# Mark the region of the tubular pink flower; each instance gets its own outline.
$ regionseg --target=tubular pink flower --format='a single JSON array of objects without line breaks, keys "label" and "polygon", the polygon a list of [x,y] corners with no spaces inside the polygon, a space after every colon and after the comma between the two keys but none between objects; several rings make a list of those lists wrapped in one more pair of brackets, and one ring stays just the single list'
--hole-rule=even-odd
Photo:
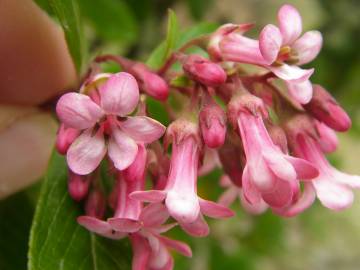
[{"label": "tubular pink flower", "polygon": [[201,56],[194,54],[192,54],[185,57],[183,61],[183,69],[186,74],[193,80],[207,86],[215,87],[225,83],[227,76],[225,72],[221,66]]},{"label": "tubular pink flower", "polygon": [[309,103],[305,105],[305,109],[313,115],[319,121],[324,123],[331,128],[337,131],[343,132],[348,130],[351,126],[351,120],[347,113],[344,110],[331,95],[331,94],[324,89],[324,88],[319,85],[313,85],[314,95],[312,99]]},{"label": "tubular pink flower", "polygon": [[[70,169],[75,173],[81,175],[88,174],[95,170],[107,152],[109,156],[118,170],[123,170],[130,166],[135,159],[138,149],[138,144],[145,143],[150,143],[162,136],[165,131],[165,127],[158,122],[148,117],[144,116],[124,117],[133,111],[138,104],[139,96],[139,90],[135,79],[128,73],[121,72],[104,78],[101,76],[100,80],[108,79],[99,86],[99,96],[96,92],[92,92],[93,101],[89,96],[76,93],[69,93],[61,97],[57,105],[57,113],[63,124],[76,130],[81,133],[71,145],[67,152],[67,159]],[[105,135],[110,138],[106,146]]]},{"label": "tubular pink flower", "polygon": [[195,124],[184,119],[180,119],[172,123],[168,130],[168,136],[171,136],[173,140],[172,154],[169,175],[167,184],[164,190],[156,190],[131,193],[132,198],[144,201],[155,202],[160,202],[165,200],[165,204],[171,216],[178,221],[181,227],[190,234],[196,236],[203,236],[207,235],[209,230],[207,224],[203,218],[202,214],[212,217],[217,218],[229,217],[233,214],[231,210],[212,202],[199,198],[197,194],[197,175],[199,155],[200,148],[199,147],[198,128]]},{"label": "tubular pink flower", "polygon": [[265,26],[261,32],[258,40],[248,38],[236,33],[231,33],[221,39],[219,47],[223,58],[228,61],[241,62],[263,66],[271,71],[278,77],[286,81],[291,96],[299,102],[305,104],[309,102],[312,96],[312,89],[311,84],[308,80],[314,71],[314,69],[305,70],[298,67],[300,65],[305,64],[313,60],[318,54],[322,46],[322,37],[319,31],[312,31],[306,32],[301,38],[302,26],[302,22],[301,17],[297,10],[291,5],[283,5],[278,12],[278,20],[279,28],[271,24]]},{"label": "tubular pink flower", "polygon": [[199,120],[202,137],[204,141],[205,145],[211,148],[217,148],[223,145],[225,140],[226,132],[226,117],[225,113],[220,106],[213,101],[212,101],[207,104],[206,103],[200,112],[199,116]]},{"label": "tubular pink flower", "polygon": [[249,94],[246,94],[235,98],[229,103],[228,108],[230,114],[236,114],[231,116],[232,120],[237,117],[236,123],[240,133],[246,157],[246,165],[243,172],[242,181],[242,186],[246,199],[253,204],[257,204],[262,199],[270,206],[276,208],[284,207],[290,204],[294,195],[298,192],[299,186],[298,179],[312,179],[318,175],[317,170],[308,162],[302,159],[292,157],[281,152],[280,148],[273,143],[264,125],[262,117],[267,117],[267,113],[262,100]]},{"label": "tubular pink flower", "polygon": [[298,134],[297,141],[299,145],[298,150],[296,154],[307,160],[313,164],[318,168],[320,174],[311,182],[321,203],[326,207],[335,210],[341,210],[350,207],[353,201],[353,193],[351,188],[360,188],[360,176],[346,174],[337,170],[329,164],[321,150],[320,145],[312,138],[304,134]]}]

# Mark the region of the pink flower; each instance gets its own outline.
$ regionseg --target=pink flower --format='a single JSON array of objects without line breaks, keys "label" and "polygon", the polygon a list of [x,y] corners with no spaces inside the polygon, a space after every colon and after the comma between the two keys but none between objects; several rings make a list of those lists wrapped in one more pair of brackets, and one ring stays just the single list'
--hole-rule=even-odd
[{"label": "pink flower", "polygon": [[[93,91],[92,98],[86,95],[77,93],[68,93],[62,96],[59,100],[56,109],[58,116],[62,123],[71,128],[82,132],[71,145],[67,152],[67,161],[70,168],[74,173],[81,175],[85,175],[90,173],[96,169],[107,152],[115,167],[119,170],[123,170],[130,166],[135,159],[138,149],[138,143],[149,143],[160,138],[165,131],[165,127],[158,122],[146,116],[136,116],[132,117],[128,116],[137,106],[139,98],[139,92],[136,80],[128,73],[120,72],[109,77],[106,82],[100,85],[98,93]],[[105,137],[108,138],[108,143],[105,142]]]},{"label": "pink flower", "polygon": [[273,143],[266,129],[263,121],[263,117],[267,118],[267,112],[261,99],[249,94],[244,94],[239,96],[235,96],[228,106],[228,112],[233,122],[239,130],[243,144],[246,160],[246,164],[243,172],[242,181],[242,188],[246,199],[252,204],[258,204],[262,198],[271,208],[282,208],[290,205],[294,197],[299,191],[299,179],[303,180],[315,178],[318,174],[317,169],[312,166],[308,161],[290,156],[282,152],[279,147]]},{"label": "pink flower", "polygon": [[217,148],[223,145],[225,140],[226,130],[226,117],[225,113],[220,106],[215,103],[215,102],[211,100],[206,104],[204,105],[199,114],[199,120],[202,138],[203,138],[205,145],[211,148]]},{"label": "pink flower", "polygon": [[232,211],[216,203],[199,198],[197,194],[197,174],[200,148],[199,147],[198,129],[196,124],[184,119],[178,119],[169,126],[168,130],[168,134],[173,140],[172,152],[170,169],[167,184],[164,190],[155,190],[135,192],[131,194],[132,198],[153,203],[165,200],[165,204],[171,216],[178,221],[181,227],[190,234],[194,236],[203,236],[207,235],[209,231],[208,226],[203,217],[203,214],[211,217],[218,218],[229,217],[233,215]]},{"label": "pink flower", "polygon": [[322,46],[322,37],[319,31],[309,31],[300,37],[302,30],[302,20],[300,15],[296,9],[290,5],[283,5],[278,12],[278,21],[279,27],[271,24],[265,26],[260,34],[259,41],[245,37],[236,33],[229,35],[221,41],[220,48],[224,59],[231,61],[242,62],[264,66],[278,77],[282,79],[286,82],[289,92],[298,102],[305,104],[309,102],[312,96],[312,86],[309,79],[315,69],[304,70],[297,66],[311,62],[319,53]]},{"label": "pink flower", "polygon": [[191,257],[192,255],[191,249],[185,243],[168,238],[163,236],[150,234],[144,234],[136,233],[129,236],[132,246],[134,256],[133,254],[132,270],[169,270],[173,269],[173,259],[168,249],[172,249],[187,257]]},{"label": "pink flower", "polygon": [[225,72],[221,66],[201,56],[194,54],[192,54],[185,57],[183,61],[183,69],[186,74],[193,80],[207,86],[215,87],[225,83],[227,76]]},{"label": "pink flower", "polygon": [[351,120],[347,113],[344,110],[331,95],[331,94],[318,84],[313,86],[314,91],[314,95],[312,99],[309,103],[305,105],[305,109],[313,115],[319,121],[324,123],[331,128],[337,131],[343,132],[348,130],[351,126]]},{"label": "pink flower", "polygon": [[85,198],[88,193],[90,181],[90,176],[86,175],[79,175],[72,173],[74,172],[69,171],[68,188],[69,193],[72,198],[76,201],[80,201]]},{"label": "pink flower", "polygon": [[298,133],[297,140],[298,145],[296,155],[297,155],[307,160],[313,164],[318,168],[320,174],[311,182],[321,203],[326,207],[335,210],[341,210],[350,207],[353,201],[353,193],[351,188],[360,188],[360,176],[345,174],[332,167],[326,159],[322,151],[318,142],[313,138],[303,133]]}]

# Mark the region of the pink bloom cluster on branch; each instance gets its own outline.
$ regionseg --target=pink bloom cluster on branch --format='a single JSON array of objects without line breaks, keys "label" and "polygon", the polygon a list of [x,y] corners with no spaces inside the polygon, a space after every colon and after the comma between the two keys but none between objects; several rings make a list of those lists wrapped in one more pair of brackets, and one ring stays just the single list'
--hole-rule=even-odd
[{"label": "pink bloom cluster on branch", "polygon": [[[360,188],[360,177],[343,173],[332,167],[324,155],[333,152],[339,147],[336,131],[343,132],[350,128],[351,121],[347,114],[329,93],[321,86],[312,84],[309,79],[315,69],[301,69],[301,65],[311,62],[321,50],[323,36],[317,31],[309,31],[302,34],[302,21],[299,13],[293,6],[283,5],[278,12],[278,26],[267,24],[255,40],[243,35],[254,25],[250,24],[225,24],[210,35],[190,41],[183,48],[202,45],[209,57],[186,53],[183,49],[173,52],[158,71],[153,71],[143,63],[112,55],[98,56],[93,65],[106,61],[116,61],[124,71],[114,74],[90,72],[78,92],[64,94],[57,103],[56,112],[61,123],[56,144],[59,153],[66,155],[69,172],[68,190],[74,200],[84,202],[85,215],[78,217],[78,224],[97,234],[114,240],[129,237],[133,250],[133,270],[158,270],[173,269],[174,262],[169,250],[174,250],[185,256],[192,256],[190,246],[162,235],[177,225],[193,237],[204,237],[211,231],[204,216],[217,219],[230,218],[234,213],[229,208],[238,197],[245,212],[260,214],[269,209],[275,214],[285,217],[295,216],[311,206],[317,197],[326,208],[341,210],[350,206],[353,201],[352,188]],[[224,171],[219,185],[226,189],[217,202],[205,199],[206,194],[198,195],[198,176],[204,176],[217,167]],[[167,112],[170,123],[167,128],[148,114],[147,96],[159,100]],[[175,61],[180,63],[182,70],[171,69]],[[257,70],[249,72],[245,67],[250,64]],[[282,81],[285,89],[281,89],[274,82]]]}]

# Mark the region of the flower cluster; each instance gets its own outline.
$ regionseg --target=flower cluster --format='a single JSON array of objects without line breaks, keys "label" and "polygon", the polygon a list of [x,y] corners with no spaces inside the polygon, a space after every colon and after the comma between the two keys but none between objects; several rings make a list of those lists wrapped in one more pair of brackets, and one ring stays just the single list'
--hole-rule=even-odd
[{"label": "flower cluster", "polygon": [[[302,20],[297,10],[289,5],[283,5],[278,12],[278,26],[270,24],[263,27],[258,40],[246,37],[245,33],[252,28],[253,24],[223,25],[212,34],[189,42],[171,55],[159,70],[154,71],[142,63],[112,55],[98,56],[94,62],[95,66],[104,61],[116,61],[123,71],[113,74],[90,72],[81,87],[79,93],[67,93],[59,99],[56,110],[61,123],[56,144],[58,151],[66,156],[69,172],[68,190],[75,201],[84,201],[85,215],[78,217],[79,224],[99,235],[114,239],[129,237],[133,250],[133,270],[158,270],[173,269],[173,259],[169,250],[173,249],[186,256],[191,256],[191,250],[186,244],[161,235],[177,225],[194,237],[208,236],[209,228],[204,216],[218,219],[231,217],[234,213],[228,208],[238,197],[245,211],[258,215],[270,208],[274,214],[286,217],[297,215],[312,205],[317,197],[326,208],[340,210],[350,206],[353,200],[352,188],[360,188],[360,177],[342,173],[330,165],[325,156],[337,148],[338,142],[335,131],[344,132],[350,128],[351,120],[330,94],[322,86],[312,84],[309,79],[315,69],[301,69],[301,65],[308,63],[316,57],[322,47],[322,36],[317,30],[302,34]],[[198,176],[205,175],[219,166],[224,172],[219,184],[226,190],[216,203],[202,198],[197,193]],[[149,117],[146,103],[148,96],[163,103],[171,122],[167,128],[159,122]],[[189,46],[199,46],[208,53],[208,57],[186,53]],[[181,63],[182,70],[171,69],[175,62]],[[100,177],[105,168],[106,177]],[[172,96],[172,103],[168,102],[168,96]]]}]

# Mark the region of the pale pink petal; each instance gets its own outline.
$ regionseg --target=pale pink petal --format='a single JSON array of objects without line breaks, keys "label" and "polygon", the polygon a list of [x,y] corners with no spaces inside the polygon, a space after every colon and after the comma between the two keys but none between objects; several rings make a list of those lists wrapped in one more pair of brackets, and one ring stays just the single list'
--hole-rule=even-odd
[{"label": "pale pink petal", "polygon": [[356,175],[352,175],[344,173],[335,169],[333,169],[334,176],[338,182],[346,185],[353,188],[360,189],[360,176]]},{"label": "pale pink petal", "polygon": [[81,175],[85,175],[90,173],[94,171],[98,166],[104,157],[106,153],[106,147],[102,132],[98,132],[94,135],[92,135],[93,130],[86,130],[72,143],[67,152],[67,162],[70,169],[75,173]]},{"label": "pale pink petal", "polygon": [[127,234],[121,232],[117,232],[113,231],[110,225],[106,222],[91,216],[79,216],[77,219],[78,223],[90,231],[111,239],[120,239],[124,238]]},{"label": "pale pink petal", "polygon": [[191,192],[184,193],[187,191],[182,192],[178,192],[175,190],[169,190],[165,200],[165,204],[171,216],[179,222],[184,223],[191,223],[195,221],[198,216],[200,211],[199,200],[196,194]]},{"label": "pale pink petal", "polygon": [[194,222],[190,223],[180,223],[181,228],[186,231],[189,235],[196,237],[204,237],[208,235],[209,233],[209,227],[208,225],[201,214],[200,214],[196,220]]},{"label": "pale pink petal", "polygon": [[262,200],[261,195],[252,182],[252,181],[249,174],[248,166],[246,165],[243,172],[242,183],[243,192],[246,199],[250,204],[256,204],[260,202]]},{"label": "pale pink petal", "polygon": [[285,45],[292,44],[300,35],[302,31],[302,19],[299,13],[296,8],[290,5],[286,4],[279,9],[278,14],[278,21],[279,27],[283,37],[283,44]]},{"label": "pale pink petal", "polygon": [[277,59],[282,43],[282,36],[279,29],[275,26],[271,24],[267,24],[263,29],[260,34],[259,39],[259,45],[260,51],[263,57],[268,64],[272,64]]},{"label": "pale pink petal", "polygon": [[123,170],[129,167],[134,161],[136,157],[138,151],[138,147],[135,141],[119,129],[114,129],[110,138],[108,146],[108,154],[113,162],[115,167],[119,170]]},{"label": "pale pink petal", "polygon": [[253,64],[262,65],[268,65],[261,54],[259,47],[259,42],[256,40],[248,38],[238,34],[231,34],[226,37],[220,42],[220,46],[221,54],[224,60],[238,62]]},{"label": "pale pink petal", "polygon": [[161,234],[166,232],[177,226],[179,224],[176,222],[172,222],[174,223],[170,223],[163,225],[157,226],[149,228],[146,229],[150,231],[157,234]]},{"label": "pale pink petal", "polygon": [[324,153],[331,153],[335,151],[336,150],[339,143],[336,132],[325,124],[321,122],[315,120],[315,124],[319,137],[318,141],[321,149]]},{"label": "pale pink petal", "polygon": [[202,199],[199,200],[199,202],[202,215],[203,214],[210,217],[215,218],[226,218],[234,216],[234,212],[228,208],[220,204],[210,201]]},{"label": "pale pink petal", "polygon": [[281,79],[295,83],[299,83],[308,80],[313,73],[315,69],[302,69],[296,66],[284,64],[280,65],[282,66],[268,66],[267,68],[272,71],[275,75]]},{"label": "pale pink petal", "polygon": [[130,113],[134,110],[138,103],[139,99],[139,90],[138,85],[134,77],[128,73],[121,72],[111,76],[100,88],[101,104],[102,108],[108,113],[117,115],[124,116]]},{"label": "pale pink petal", "polygon": [[303,159],[290,156],[286,156],[286,159],[291,163],[295,170],[297,174],[297,178],[300,180],[309,180],[315,178],[319,175],[319,172],[317,168],[309,162]]},{"label": "pale pink petal", "polygon": [[132,233],[136,232],[140,230],[142,226],[140,222],[136,220],[125,218],[110,218],[107,220],[113,230],[126,233]]},{"label": "pale pink petal", "polygon": [[285,155],[280,152],[272,151],[263,151],[262,153],[267,165],[276,176],[283,180],[287,181],[291,181],[296,179],[296,172],[294,168],[291,164],[291,163],[286,160]]},{"label": "pale pink petal", "polygon": [[128,117],[125,121],[121,123],[121,129],[137,142],[150,143],[160,138],[164,133],[166,128],[159,122],[151,118],[144,116],[137,116],[135,117]]},{"label": "pale pink petal", "polygon": [[161,242],[163,242],[167,247],[176,251],[184,256],[188,257],[192,257],[192,252],[190,247],[185,243],[180,241],[174,240],[164,236],[158,236]]},{"label": "pale pink petal", "polygon": [[304,190],[300,198],[292,205],[284,209],[273,209],[273,212],[282,216],[287,217],[292,217],[302,212],[311,206],[314,202],[316,198],[315,190],[314,189],[311,183],[306,183],[304,187]]},{"label": "pale pink petal", "polygon": [[62,123],[69,127],[77,129],[86,129],[92,127],[104,114],[102,110],[96,103],[91,100],[89,96],[77,93],[67,93],[60,98],[56,106],[56,111],[59,118]]},{"label": "pale pink petal", "polygon": [[264,213],[267,210],[268,206],[262,199],[258,202],[254,204],[250,204],[246,198],[245,197],[242,191],[240,191],[239,195],[241,204],[245,211],[252,214],[257,215]]},{"label": "pale pink petal", "polygon": [[293,49],[297,52],[297,56],[299,60],[298,65],[302,65],[311,62],[319,53],[321,49],[323,40],[322,37],[321,33],[318,31],[308,31],[292,45],[292,49]]},{"label": "pale pink petal", "polygon": [[149,227],[157,226],[161,225],[166,222],[169,217],[169,214],[166,207],[161,203],[154,203],[146,206],[142,211],[139,218],[144,224],[144,226]]},{"label": "pale pink petal", "polygon": [[293,191],[292,185],[290,182],[281,180],[279,179],[276,183],[276,185],[273,192],[265,194],[263,192],[262,197],[263,199],[269,206],[277,208],[282,207],[288,206],[292,200],[294,192]]},{"label": "pale pink petal", "polygon": [[222,194],[218,200],[218,203],[227,207],[229,207],[236,199],[239,193],[239,191],[236,187],[232,187],[230,188],[229,188]]},{"label": "pale pink petal", "polygon": [[131,199],[132,199],[145,202],[156,203],[160,202],[164,200],[166,196],[166,192],[165,192],[161,190],[150,190],[146,191],[137,191],[133,192],[129,195]]},{"label": "pale pink petal", "polygon": [[295,83],[290,81],[286,83],[289,93],[295,100],[301,104],[307,104],[311,100],[313,93],[313,88],[311,83],[309,79],[299,83]]},{"label": "pale pink petal", "polygon": [[351,189],[343,184],[337,183],[334,182],[325,178],[320,178],[320,177],[312,182],[315,188],[317,196],[322,204],[326,207],[335,210],[339,211],[347,208],[351,206],[353,202],[354,195]]}]

